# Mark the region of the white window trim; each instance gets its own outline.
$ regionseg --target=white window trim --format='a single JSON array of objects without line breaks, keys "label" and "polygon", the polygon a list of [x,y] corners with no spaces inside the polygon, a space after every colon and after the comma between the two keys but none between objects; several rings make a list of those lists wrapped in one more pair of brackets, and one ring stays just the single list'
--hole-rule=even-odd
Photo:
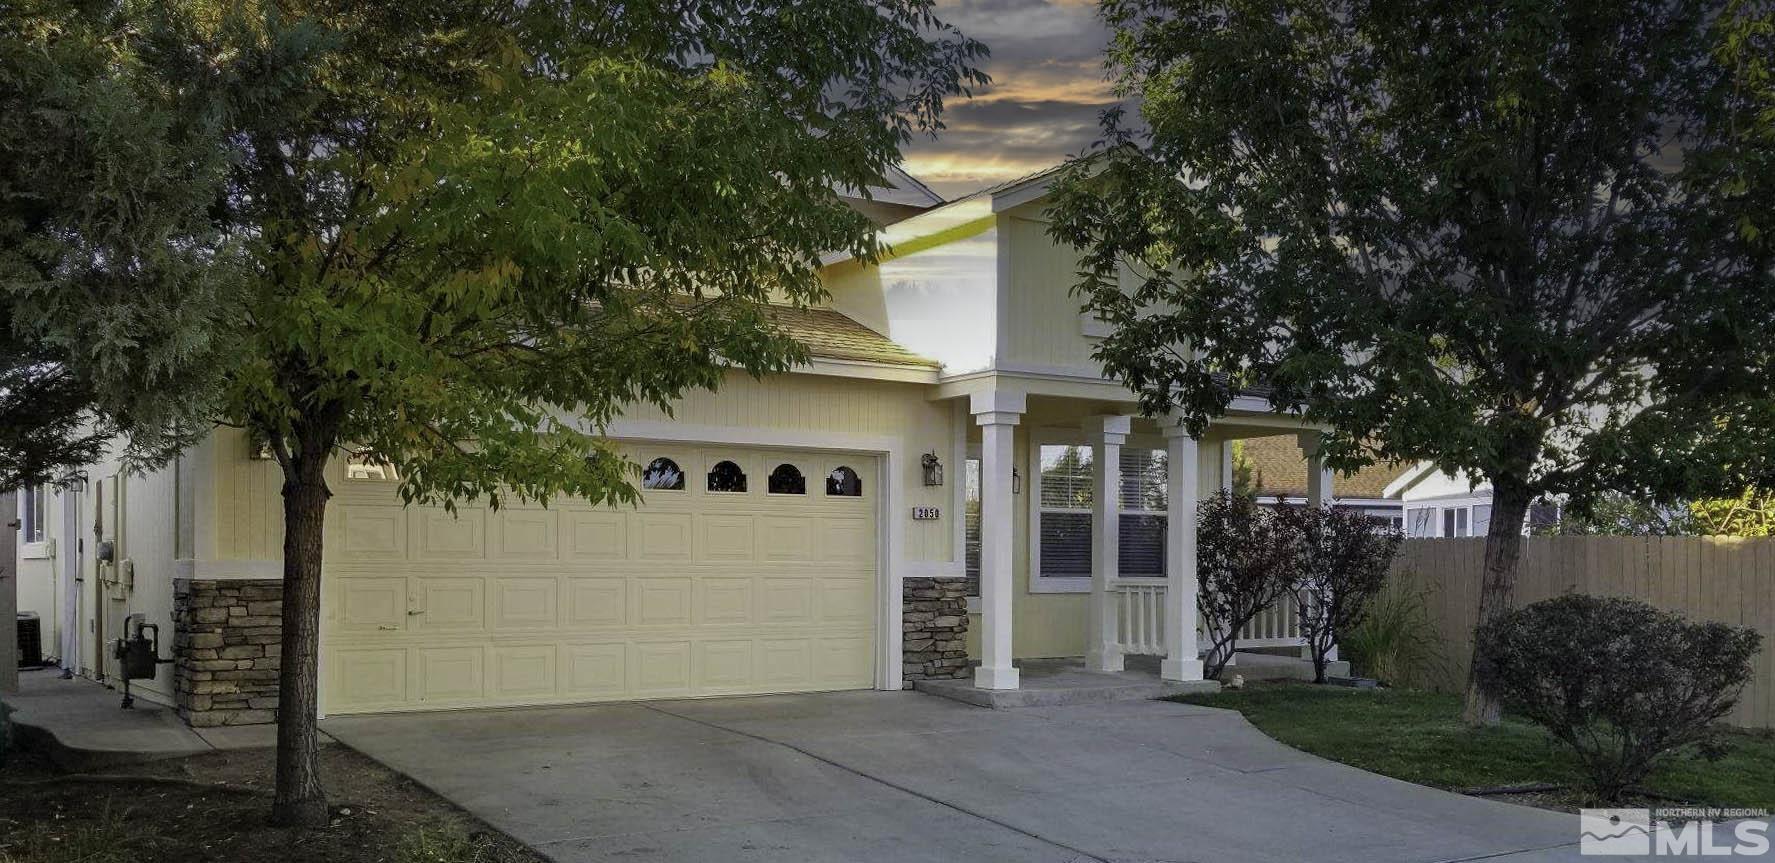
[{"label": "white window trim", "polygon": [[[1091,577],[1045,577],[1041,575],[1040,535],[1041,447],[1045,445],[1080,446],[1093,450],[1093,460],[1098,455],[1085,434],[1079,430],[1049,427],[1031,428],[1023,492],[1026,497],[1028,553],[1027,592],[1033,594],[1066,594],[1091,593]],[[1129,435],[1122,446],[1144,449],[1166,450],[1164,438],[1147,435]],[[1164,583],[1163,578],[1131,576],[1134,580]]]}]

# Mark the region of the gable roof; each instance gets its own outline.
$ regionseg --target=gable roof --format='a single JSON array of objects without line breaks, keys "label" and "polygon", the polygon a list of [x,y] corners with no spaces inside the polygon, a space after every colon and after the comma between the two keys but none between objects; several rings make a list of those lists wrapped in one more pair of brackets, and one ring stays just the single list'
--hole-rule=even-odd
[{"label": "gable roof", "polygon": [[771,312],[773,318],[786,333],[807,347],[810,355],[816,358],[931,369],[939,368],[939,362],[915,354],[888,338],[866,327],[845,315],[832,309],[777,306]]},{"label": "gable roof", "polygon": [[[1284,497],[1300,497],[1306,494],[1307,476],[1306,461],[1294,435],[1243,438],[1244,454],[1253,471],[1252,481],[1260,494]],[[1413,468],[1411,463],[1369,465],[1349,476],[1338,474],[1333,483],[1334,496],[1339,498],[1388,499],[1389,484]]]}]

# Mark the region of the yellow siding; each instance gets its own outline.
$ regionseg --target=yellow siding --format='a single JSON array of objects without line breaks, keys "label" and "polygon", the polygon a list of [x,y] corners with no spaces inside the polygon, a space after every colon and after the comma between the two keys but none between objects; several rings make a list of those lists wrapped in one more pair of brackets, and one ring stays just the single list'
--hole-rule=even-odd
[{"label": "yellow siding", "polygon": [[1077,252],[1053,241],[1047,234],[1048,223],[1017,215],[1002,216],[1001,241],[1009,244],[1007,283],[1001,288],[1009,292],[1002,306],[1004,319],[999,337],[1000,363],[1098,369],[1090,357],[1093,342],[1084,335],[1080,320],[1080,301],[1071,295],[1078,266]]}]

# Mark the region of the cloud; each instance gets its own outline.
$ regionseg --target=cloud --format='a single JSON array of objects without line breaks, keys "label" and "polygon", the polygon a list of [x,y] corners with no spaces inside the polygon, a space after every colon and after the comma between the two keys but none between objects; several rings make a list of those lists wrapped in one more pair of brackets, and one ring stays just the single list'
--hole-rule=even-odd
[{"label": "cloud", "polygon": [[995,81],[968,100],[952,100],[945,115],[946,130],[938,140],[919,139],[906,148],[905,168],[947,197],[957,197],[984,187],[1046,168],[1085,149],[1099,137],[1098,114],[1116,101],[1110,83],[1105,78],[1101,59],[1109,35],[1096,16],[1095,0],[938,0],[938,15],[988,46],[993,54],[985,67]]}]

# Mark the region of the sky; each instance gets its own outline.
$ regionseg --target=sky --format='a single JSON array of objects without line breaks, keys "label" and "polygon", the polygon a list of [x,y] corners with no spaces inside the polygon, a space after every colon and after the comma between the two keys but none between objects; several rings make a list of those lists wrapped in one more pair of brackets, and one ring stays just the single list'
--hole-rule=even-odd
[{"label": "sky", "polygon": [[1082,151],[1099,137],[1098,113],[1115,102],[1103,74],[1102,53],[1108,34],[1096,17],[1094,0],[937,0],[938,15],[988,46],[992,55],[984,66],[995,82],[969,99],[949,99],[943,119],[948,127],[936,141],[921,136],[905,148],[904,168],[946,198],[955,198],[987,186],[1046,168]]}]

